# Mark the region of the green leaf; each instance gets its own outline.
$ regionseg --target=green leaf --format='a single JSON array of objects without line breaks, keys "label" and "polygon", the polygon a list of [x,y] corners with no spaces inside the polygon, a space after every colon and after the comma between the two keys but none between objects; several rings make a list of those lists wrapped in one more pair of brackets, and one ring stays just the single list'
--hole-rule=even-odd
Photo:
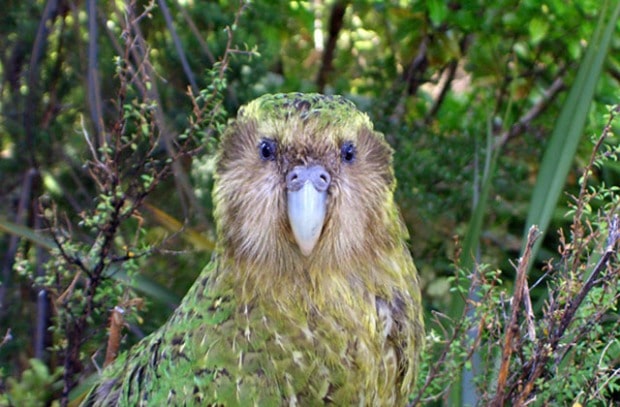
[{"label": "green leaf", "polygon": [[429,0],[427,4],[429,15],[430,20],[434,26],[438,26],[444,22],[448,13],[447,2],[440,0]]},{"label": "green leaf", "polygon": [[32,229],[9,221],[5,219],[0,218],[0,231],[20,237],[29,240],[34,243],[48,250],[56,248],[54,241],[41,235]]},{"label": "green leaf", "polygon": [[549,27],[548,22],[539,18],[535,18],[530,21],[528,28],[529,34],[531,38],[531,42],[535,45],[539,43],[540,41],[544,39],[547,34]]}]

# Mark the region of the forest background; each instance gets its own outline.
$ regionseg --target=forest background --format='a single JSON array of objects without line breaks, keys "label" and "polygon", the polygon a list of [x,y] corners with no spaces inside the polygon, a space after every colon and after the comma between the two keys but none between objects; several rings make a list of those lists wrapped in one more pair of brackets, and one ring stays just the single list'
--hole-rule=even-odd
[{"label": "forest background", "polygon": [[333,0],[253,2],[177,0],[138,1],[4,0],[0,29],[0,406],[76,405],[102,366],[164,322],[211,256],[214,234],[210,193],[214,153],[221,130],[239,106],[264,93],[299,91],[345,95],[370,117],[395,149],[397,200],[411,235],[410,246],[420,272],[427,328],[427,344],[417,390],[411,397],[411,405],[616,405],[620,400],[620,296],[618,250],[619,121],[620,75],[619,2],[594,0],[343,1]]}]

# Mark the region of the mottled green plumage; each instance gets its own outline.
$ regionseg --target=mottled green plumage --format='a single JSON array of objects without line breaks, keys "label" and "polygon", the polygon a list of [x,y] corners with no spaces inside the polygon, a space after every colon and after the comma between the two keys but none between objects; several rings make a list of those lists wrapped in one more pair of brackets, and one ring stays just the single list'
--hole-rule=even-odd
[{"label": "mottled green plumage", "polygon": [[[395,184],[391,161],[392,152],[380,133],[374,132],[369,118],[343,97],[296,93],[263,96],[241,109],[236,120],[230,124],[221,141],[213,194],[218,233],[218,247],[213,261],[207,266],[169,321],[106,370],[84,404],[89,405],[223,405],[227,406],[316,405],[404,405],[412,389],[423,338],[423,326],[416,269],[405,244],[407,234],[392,198]],[[327,214],[317,244],[307,256],[300,252],[287,215],[287,175],[295,168],[310,168],[318,165],[328,173]],[[354,159],[344,153],[344,146],[355,152]],[[267,139],[270,150],[262,150]]]}]

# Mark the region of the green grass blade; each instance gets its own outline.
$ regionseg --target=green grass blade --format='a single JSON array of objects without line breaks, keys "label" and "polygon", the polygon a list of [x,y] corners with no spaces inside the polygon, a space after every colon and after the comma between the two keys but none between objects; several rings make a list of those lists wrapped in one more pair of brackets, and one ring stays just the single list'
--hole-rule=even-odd
[{"label": "green grass blade", "polygon": [[5,219],[0,218],[0,231],[9,234],[17,236],[30,241],[48,250],[49,251],[56,247],[55,242],[51,239],[43,236],[32,229],[9,221]]},{"label": "green grass blade", "polygon": [[[459,260],[459,265],[462,269],[474,272],[480,237],[483,228],[488,200],[495,175],[500,150],[494,150],[492,132],[489,121],[487,130],[485,165],[479,194],[474,203],[474,207],[467,231],[464,237],[461,254]],[[477,404],[478,395],[474,386],[472,371],[464,370],[451,386],[449,400],[450,405],[458,406],[467,403],[473,405]],[[454,294],[447,314],[454,320],[461,318],[465,304],[461,296]],[[472,356],[472,365],[476,365],[479,354]],[[462,291],[468,288],[464,286],[465,282],[460,281]],[[469,292],[470,296],[477,296],[477,292]],[[476,336],[474,331],[467,334]],[[468,298],[474,301],[475,298]]]},{"label": "green grass blade", "polygon": [[[544,154],[537,180],[533,191],[523,237],[524,245],[529,228],[536,223],[544,236],[546,232],[564,186],[580,140],[599,77],[606,57],[611,39],[614,32],[620,11],[620,2],[616,4],[615,9],[609,14],[609,2],[606,1],[600,15],[596,30],[589,43],[587,51],[579,68],[575,81],[563,106]],[[535,258],[543,240],[541,237],[533,248],[533,257]]]}]

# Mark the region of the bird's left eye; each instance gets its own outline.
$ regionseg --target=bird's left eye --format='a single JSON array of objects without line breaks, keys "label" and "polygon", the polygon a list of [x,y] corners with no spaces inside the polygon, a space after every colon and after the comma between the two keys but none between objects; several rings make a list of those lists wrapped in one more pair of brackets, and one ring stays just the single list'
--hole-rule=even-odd
[{"label": "bird's left eye", "polygon": [[351,163],[355,160],[356,154],[356,150],[355,145],[351,142],[349,141],[344,143],[341,147],[341,160],[346,163]]},{"label": "bird's left eye", "polygon": [[277,149],[277,145],[275,141],[270,139],[262,139],[258,147],[260,158],[266,161],[271,161],[275,160],[276,156]]}]

